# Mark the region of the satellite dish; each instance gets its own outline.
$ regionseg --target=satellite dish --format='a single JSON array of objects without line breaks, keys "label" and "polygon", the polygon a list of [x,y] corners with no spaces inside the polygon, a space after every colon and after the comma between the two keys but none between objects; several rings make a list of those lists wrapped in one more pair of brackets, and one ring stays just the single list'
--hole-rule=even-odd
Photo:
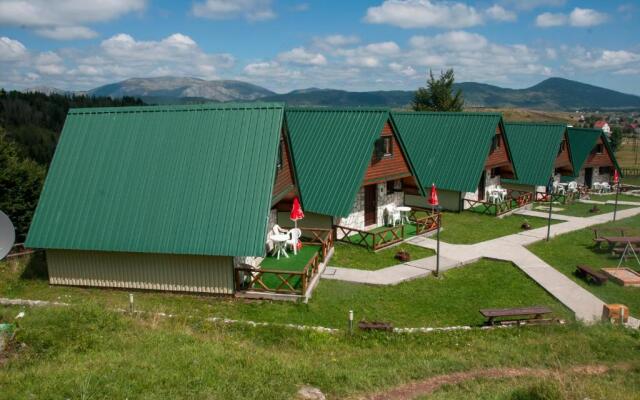
[{"label": "satellite dish", "polygon": [[15,238],[15,230],[13,225],[11,221],[7,215],[0,211],[0,260],[2,260],[10,251],[14,244]]}]

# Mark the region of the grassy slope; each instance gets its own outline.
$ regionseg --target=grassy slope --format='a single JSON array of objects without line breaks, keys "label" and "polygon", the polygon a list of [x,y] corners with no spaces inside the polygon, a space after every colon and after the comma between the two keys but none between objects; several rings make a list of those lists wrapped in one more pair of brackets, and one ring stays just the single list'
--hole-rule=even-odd
[{"label": "grassy slope", "polygon": [[[226,327],[192,319],[155,319],[117,315],[88,304],[81,307],[52,309],[45,308],[29,309],[20,324],[17,340],[27,345],[0,367],[0,399],[45,398],[76,398],[109,399],[115,398],[176,399],[208,398],[241,399],[291,399],[300,385],[308,384],[319,388],[332,399],[367,393],[414,380],[450,372],[501,366],[513,367],[562,368],[579,364],[628,362],[640,366],[640,353],[630,350],[637,346],[638,332],[604,326],[586,327],[575,325],[408,335],[332,335],[283,329]],[[0,307],[0,319],[12,319],[18,309]]]},{"label": "grassy slope", "polygon": [[[395,286],[372,286],[325,280],[321,281],[308,304],[297,304],[285,302],[253,301],[162,293],[140,292],[135,295],[136,307],[146,310],[173,313],[184,313],[187,309],[190,315],[213,316],[263,321],[343,327],[349,310],[354,310],[356,319],[382,320],[391,322],[398,326],[439,326],[480,324],[484,321],[478,312],[478,308],[544,304],[552,307],[561,316],[568,318],[569,314],[564,308],[542,289],[511,264],[485,260],[446,273],[444,279],[426,278],[403,283]],[[20,266],[14,266],[13,274],[0,267],[0,296],[64,301],[76,304],[92,301],[111,307],[127,308],[127,291],[48,286],[47,282],[41,279],[20,279]]]},{"label": "grassy slope", "polygon": [[405,243],[386,249],[375,252],[370,251],[363,247],[337,242],[335,245],[334,254],[330,262],[330,266],[371,270],[376,270],[402,263],[395,258],[396,253],[402,250],[409,252],[412,260],[429,257],[436,253],[432,250]]},{"label": "grassy slope", "polygon": [[621,167],[626,168],[640,168],[640,139],[638,142],[638,156],[637,154],[638,163],[636,163],[636,157],[634,145],[634,140],[629,138],[630,139],[625,139],[621,146],[616,152],[616,157]]},{"label": "grassy slope", "polygon": [[443,230],[441,234],[441,239],[445,242],[457,244],[468,244],[480,242],[511,234],[517,233],[522,231],[521,226],[525,219],[529,222],[533,229],[547,225],[546,219],[513,215],[502,218],[479,214],[468,211],[459,213],[444,213],[442,218],[442,224]]},{"label": "grassy slope", "polygon": [[[620,303],[628,305],[632,314],[640,316],[640,288],[622,287],[610,281],[602,286],[588,284],[583,280],[574,276],[573,273],[577,264],[586,264],[596,268],[609,267],[615,267],[619,261],[604,250],[594,250],[593,245],[593,239],[594,235],[590,228],[559,236],[548,243],[542,242],[531,245],[529,249],[555,268],[569,277],[607,303]],[[634,229],[636,234],[640,234],[640,216],[619,220],[614,224],[607,224],[607,226],[624,226]],[[625,264],[640,272],[640,267],[629,259]],[[635,233],[631,231],[629,235]]]},{"label": "grassy slope", "polygon": [[577,116],[573,113],[567,112],[561,112],[545,111],[522,108],[469,108],[468,111],[493,112],[498,112],[503,114],[504,121],[518,122],[522,121],[537,122],[573,123],[575,124]]}]

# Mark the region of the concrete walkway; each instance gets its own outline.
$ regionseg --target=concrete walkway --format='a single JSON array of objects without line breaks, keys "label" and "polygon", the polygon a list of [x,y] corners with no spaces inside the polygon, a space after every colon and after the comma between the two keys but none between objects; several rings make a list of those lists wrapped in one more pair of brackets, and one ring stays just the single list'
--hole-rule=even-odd
[{"label": "concrete walkway", "polygon": [[[459,245],[440,242],[441,266],[442,271],[474,262],[482,258],[487,258],[512,262],[547,291],[575,313],[576,318],[590,323],[600,319],[604,302],[527,250],[525,246],[546,239],[547,228],[543,227],[469,245]],[[328,266],[322,278],[377,285],[391,285],[429,275],[435,270],[435,256],[374,271],[369,271]],[[552,218],[566,221],[551,226],[551,237],[582,229],[613,220],[613,212],[585,218],[564,216],[552,213]],[[407,240],[408,243],[431,249],[436,249],[436,240],[418,236]],[[617,218],[622,219],[640,214],[640,207],[618,211]],[[517,213],[523,215],[538,216],[545,213],[526,210],[522,210]]]}]

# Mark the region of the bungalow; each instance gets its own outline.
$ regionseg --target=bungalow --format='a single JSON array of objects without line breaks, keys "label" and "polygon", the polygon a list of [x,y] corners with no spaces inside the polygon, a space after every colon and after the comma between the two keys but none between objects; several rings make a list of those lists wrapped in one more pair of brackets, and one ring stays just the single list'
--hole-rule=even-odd
[{"label": "bungalow", "polygon": [[503,183],[506,188],[522,193],[529,193],[544,192],[550,176],[553,174],[556,181],[559,181],[561,176],[572,176],[573,172],[567,128],[565,124],[521,122],[523,123],[505,123],[506,132],[514,162],[517,166],[518,174],[518,179],[503,179]]},{"label": "bungalow", "polygon": [[292,197],[296,190],[288,150],[288,140],[283,125],[284,105],[276,103],[256,103],[245,105],[230,104],[76,109],[70,110],[36,210],[26,244],[29,248],[45,248],[50,284],[180,291],[225,294],[234,293],[234,265],[264,257],[267,232],[275,221],[278,204]]},{"label": "bungalow", "polygon": [[[302,203],[306,218],[300,223],[317,228],[327,228],[336,225],[362,230],[385,225],[385,208],[390,205],[404,206],[405,192],[422,193],[415,179],[411,164],[406,156],[406,150],[397,135],[397,131],[387,109],[351,108],[326,109],[320,108],[288,108],[285,113],[286,124],[290,137],[294,165]],[[279,215],[279,220],[285,221],[288,215],[284,212]]]},{"label": "bungalow", "polygon": [[606,135],[608,138],[611,134],[611,130],[610,126],[607,121],[603,120],[599,120],[594,123],[594,129],[599,129],[603,131]]},{"label": "bungalow", "polygon": [[569,143],[571,158],[573,165],[574,176],[579,184],[591,188],[594,183],[609,182],[612,178],[614,169],[620,169],[613,151],[605,134],[602,130],[598,129],[579,128],[569,127],[568,132]]},{"label": "bungalow", "polygon": [[[516,176],[501,114],[494,113],[393,112],[392,117],[400,139],[416,172],[416,176],[423,191],[435,183],[439,190],[439,199],[443,209],[459,211],[467,207],[465,200],[484,201],[490,191],[500,185],[502,178],[512,178]],[[427,200],[417,194],[405,195],[405,203],[410,206],[417,205],[425,205]]]}]

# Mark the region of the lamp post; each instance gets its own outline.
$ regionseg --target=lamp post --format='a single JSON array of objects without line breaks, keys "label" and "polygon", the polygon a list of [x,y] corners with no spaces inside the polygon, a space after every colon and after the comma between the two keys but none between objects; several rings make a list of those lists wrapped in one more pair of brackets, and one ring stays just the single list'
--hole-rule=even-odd
[{"label": "lamp post", "polygon": [[614,208],[613,219],[614,223],[616,221],[616,217],[618,204],[618,198],[620,190],[620,184],[619,186],[620,178],[619,173],[617,169],[615,169],[614,172],[614,176],[613,178],[614,184],[616,188],[616,192]]},{"label": "lamp post", "polygon": [[549,202],[548,222],[547,231],[546,241],[548,242],[550,239],[551,215],[552,217],[552,201],[553,199],[552,194],[554,179],[553,175],[550,176],[546,189],[547,195]]},{"label": "lamp post", "polygon": [[440,208],[436,187],[434,182],[432,185],[430,196],[428,203],[431,205],[433,213],[437,216],[437,226],[436,237],[437,241],[436,256],[436,270],[434,275],[439,278],[440,256],[440,237],[441,217],[440,213],[441,207]]}]

